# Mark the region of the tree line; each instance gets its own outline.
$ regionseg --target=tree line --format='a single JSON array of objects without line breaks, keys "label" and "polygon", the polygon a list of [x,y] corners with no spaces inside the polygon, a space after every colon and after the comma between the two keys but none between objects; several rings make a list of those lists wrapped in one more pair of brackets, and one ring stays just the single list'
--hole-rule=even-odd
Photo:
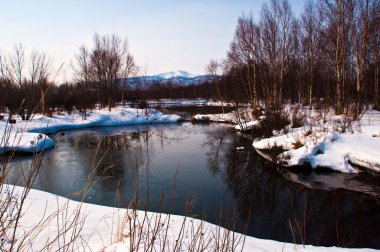
[{"label": "tree line", "polygon": [[[249,100],[254,107],[262,100],[268,105],[282,104],[289,101],[293,103],[297,102],[311,106],[315,98],[322,98],[330,102],[334,106],[336,113],[340,114],[349,108],[357,117],[366,104],[380,105],[379,89],[380,5],[378,0],[310,0],[306,1],[301,17],[295,17],[288,0],[271,0],[263,5],[259,19],[255,20],[252,15],[239,17],[234,37],[226,58],[220,65],[224,72],[224,82],[230,83],[231,90],[237,99]],[[210,61],[210,66],[215,63]]]},{"label": "tree line", "polygon": [[117,35],[104,35],[94,34],[92,47],[82,45],[79,50],[72,65],[74,71],[73,82],[59,85],[54,84],[54,73],[52,67],[52,61],[44,54],[34,50],[30,56],[26,54],[26,50],[21,44],[14,46],[14,50],[8,54],[0,54],[0,112],[7,108],[11,114],[19,114],[23,120],[28,120],[34,112],[46,114],[57,108],[65,109],[70,112],[75,108],[86,115],[86,110],[93,108],[96,104],[102,108],[107,107],[111,110],[119,101],[124,99],[125,85],[119,81],[137,73],[138,69],[133,57],[129,51],[127,41],[122,39]]},{"label": "tree line", "polygon": [[179,86],[170,82],[163,84],[155,83],[144,89],[140,88],[132,89],[127,82],[128,77],[135,76],[140,70],[128,49],[127,41],[116,35],[104,35],[94,34],[92,47],[82,45],[75,56],[75,61],[71,64],[74,71],[73,81],[57,85],[54,81],[54,76],[59,69],[55,73],[52,67],[52,60],[42,52],[34,51],[28,56],[25,48],[21,45],[15,45],[13,51],[8,54],[0,54],[0,113],[6,110],[11,114],[19,114],[23,120],[29,120],[34,113],[41,113],[48,115],[57,110],[71,112],[76,111],[80,112],[85,120],[87,111],[96,107],[111,109],[119,104],[124,104],[126,100],[137,104],[148,99],[157,100],[164,98],[175,99],[180,98],[189,99],[218,97],[213,92],[213,86],[206,82],[198,85],[186,86]]}]

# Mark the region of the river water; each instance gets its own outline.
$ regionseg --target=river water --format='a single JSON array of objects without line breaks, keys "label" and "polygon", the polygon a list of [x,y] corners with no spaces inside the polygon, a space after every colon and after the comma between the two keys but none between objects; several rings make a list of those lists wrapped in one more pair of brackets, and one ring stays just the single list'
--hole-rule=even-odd
[{"label": "river water", "polygon": [[[330,246],[365,247],[380,248],[378,236],[380,229],[380,178],[369,174],[347,174],[324,171],[293,171],[275,166],[264,159],[253,149],[251,140],[233,131],[230,126],[217,124],[192,124],[187,122],[178,124],[143,125],[79,129],[51,135],[57,145],[46,153],[36,180],[35,188],[67,197],[76,200],[81,200],[85,185],[92,185],[84,198],[85,202],[109,206],[128,207],[135,197],[138,198],[138,209],[184,215],[185,214],[246,233],[256,237],[291,242]],[[8,177],[8,182],[22,184],[22,173],[28,170],[32,157],[27,155],[19,155],[13,161],[14,167]]]}]

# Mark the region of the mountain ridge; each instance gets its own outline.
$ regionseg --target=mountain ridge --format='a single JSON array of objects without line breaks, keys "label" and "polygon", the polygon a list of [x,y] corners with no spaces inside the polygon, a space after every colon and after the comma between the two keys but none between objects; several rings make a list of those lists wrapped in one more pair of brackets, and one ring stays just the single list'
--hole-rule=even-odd
[{"label": "mountain ridge", "polygon": [[120,80],[125,84],[129,85],[133,89],[141,88],[144,89],[148,88],[153,84],[171,84],[179,86],[183,86],[194,85],[206,82],[210,82],[216,77],[211,75],[199,75],[195,74],[182,70],[177,70],[175,71],[171,71],[154,75],[138,76],[134,77],[130,77],[126,80],[124,79]]},{"label": "mountain ridge", "polygon": [[158,76],[163,78],[168,79],[175,77],[179,77],[192,78],[199,76],[201,76],[201,74],[195,74],[182,70],[175,70],[177,71],[173,71],[157,74],[152,76]]}]

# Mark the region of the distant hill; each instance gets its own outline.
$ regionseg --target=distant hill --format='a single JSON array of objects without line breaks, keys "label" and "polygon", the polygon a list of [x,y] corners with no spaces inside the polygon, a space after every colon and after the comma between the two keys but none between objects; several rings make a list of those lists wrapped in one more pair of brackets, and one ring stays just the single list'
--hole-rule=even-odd
[{"label": "distant hill", "polygon": [[129,86],[133,89],[142,88],[147,88],[153,84],[166,84],[170,83],[176,85],[185,85],[183,86],[198,84],[205,82],[210,82],[216,77],[211,75],[199,75],[190,73],[182,70],[174,71],[159,74],[150,76],[143,76],[131,77],[126,80],[122,78],[120,81],[125,84]]}]

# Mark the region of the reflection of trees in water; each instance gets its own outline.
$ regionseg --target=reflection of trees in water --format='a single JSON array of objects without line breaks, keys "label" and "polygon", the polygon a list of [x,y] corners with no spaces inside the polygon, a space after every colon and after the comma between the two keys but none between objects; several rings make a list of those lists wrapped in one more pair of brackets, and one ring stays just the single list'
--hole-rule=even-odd
[{"label": "reflection of trees in water", "polygon": [[99,153],[95,156],[99,165],[97,169],[97,178],[96,187],[101,188],[100,191],[105,191],[109,190],[116,191],[115,201],[115,205],[124,207],[130,203],[137,192],[139,199],[139,205],[146,205],[149,197],[149,179],[151,172],[151,161],[157,154],[159,149],[174,142],[182,138],[174,132],[167,133],[166,129],[156,129],[146,128],[148,129],[138,130],[131,132],[103,137],[99,139]]},{"label": "reflection of trees in water", "polygon": [[[48,151],[43,163],[42,171],[37,177],[36,188],[45,190],[77,200],[81,198],[84,185],[90,176],[91,189],[88,195],[93,203],[104,204],[104,202],[112,202],[115,198],[115,203],[110,205],[127,207],[138,188],[142,191],[141,195],[146,194],[152,165],[151,161],[162,150],[173,142],[184,138],[183,131],[173,127],[149,126],[105,128],[88,129],[68,132],[59,138],[56,146],[59,150]],[[16,184],[22,177],[23,173],[28,171],[29,163],[31,158],[29,154],[23,161],[13,162],[17,169],[12,169],[13,173],[8,177]]]},{"label": "reflection of trees in water", "polygon": [[[210,172],[214,175],[215,175],[219,174],[220,168],[220,164],[223,160],[223,155],[226,151],[226,143],[231,141],[232,136],[230,135],[232,134],[226,134],[226,129],[222,128],[216,128],[215,130],[208,133],[203,145],[204,147],[208,147],[209,148],[207,154],[206,152],[208,168]],[[219,154],[222,153],[222,155]]]},{"label": "reflection of trees in water", "polygon": [[[253,205],[256,194],[260,194],[264,193],[261,188],[257,181],[258,177],[262,176],[261,164],[258,164],[257,170],[255,167],[257,160],[253,155],[250,155],[249,151],[237,151],[229,153],[225,156],[225,173],[224,180],[229,186],[232,190],[235,196],[238,200],[238,208],[241,212],[244,217],[249,213],[249,208]],[[244,194],[246,195],[243,197],[238,197]],[[254,185],[256,190],[252,190]]]},{"label": "reflection of trees in water", "polygon": [[[152,129],[148,128],[143,130],[139,130],[132,132],[102,137],[98,139],[99,143],[99,152],[97,155],[97,160],[99,164],[97,175],[106,178],[110,177],[113,179],[118,180],[122,179],[126,170],[135,171],[144,167],[148,167],[151,160],[155,154],[155,147],[160,146],[161,148],[177,139],[174,137],[170,137],[161,129]],[[121,164],[127,157],[127,165],[125,168],[125,163]],[[136,178],[136,172],[133,177]]]},{"label": "reflection of trees in water", "polygon": [[[358,246],[380,248],[380,241],[376,238],[380,221],[380,199],[373,196],[341,189],[330,192],[318,189],[312,189],[285,179],[281,173],[281,168],[266,165],[253,149],[246,147],[244,151],[228,151],[223,157],[224,171],[219,166],[219,171],[226,183],[233,193],[235,200],[235,206],[239,213],[239,221],[241,225],[250,220],[248,233],[257,237],[274,239],[284,241],[301,243],[321,245]],[[236,136],[228,149],[235,150],[239,145],[244,144],[249,147],[251,143],[247,144]],[[219,158],[220,153],[212,148],[208,155],[214,155],[209,162],[209,167],[214,167],[212,161]],[[218,147],[217,143],[211,146]],[[251,213],[250,219],[247,217]]]}]

